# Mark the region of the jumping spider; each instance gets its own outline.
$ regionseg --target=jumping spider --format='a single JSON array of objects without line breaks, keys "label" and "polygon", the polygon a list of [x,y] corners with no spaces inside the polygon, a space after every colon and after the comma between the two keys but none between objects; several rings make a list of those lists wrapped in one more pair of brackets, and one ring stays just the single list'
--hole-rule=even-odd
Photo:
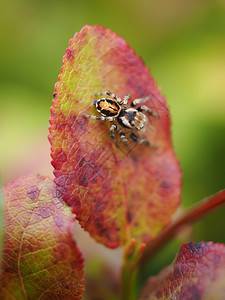
[{"label": "jumping spider", "polygon": [[[108,91],[97,93],[93,94],[97,97],[101,97],[93,102],[98,112],[102,114],[102,116],[95,116],[87,114],[83,114],[84,117],[96,120],[110,121],[111,122],[117,121],[120,126],[127,129],[132,129],[136,131],[143,129],[147,122],[147,118],[144,112],[151,116],[158,117],[158,115],[145,105],[142,105],[135,108],[135,106],[141,104],[149,99],[149,96],[141,98],[136,99],[131,102],[131,108],[128,107],[128,101],[131,95],[127,94],[122,100],[114,94]],[[150,142],[144,139],[139,138],[134,132],[131,132],[129,136],[133,141],[139,144],[146,146],[150,146]],[[116,124],[112,124],[110,128],[110,136],[114,141],[118,147],[118,143],[115,135],[118,128]],[[119,136],[122,142],[129,148],[129,143],[124,131],[120,129]],[[107,96],[105,98],[100,96]]]}]

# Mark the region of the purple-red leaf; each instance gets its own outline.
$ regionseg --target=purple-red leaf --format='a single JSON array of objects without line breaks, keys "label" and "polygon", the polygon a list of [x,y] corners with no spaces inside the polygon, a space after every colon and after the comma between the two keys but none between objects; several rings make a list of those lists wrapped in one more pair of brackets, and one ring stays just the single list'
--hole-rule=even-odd
[{"label": "purple-red leaf", "polygon": [[55,184],[49,178],[38,176],[23,177],[15,182],[11,183],[3,190],[5,201],[5,223],[3,259],[1,278],[0,299],[80,299],[84,290],[83,269],[83,260],[79,250],[73,240],[71,232],[74,226],[74,218],[61,200],[57,198],[57,192],[55,188]]},{"label": "purple-red leaf", "polygon": [[[180,168],[171,143],[170,130],[170,121],[166,103],[149,72],[140,57],[136,56],[125,40],[109,30],[98,26],[86,26],[70,40],[69,46],[63,59],[63,66],[55,90],[50,121],[50,139],[55,178],[55,182],[64,199],[72,208],[82,226],[98,241],[109,247],[114,248],[124,244],[135,238],[142,242],[147,242],[154,238],[170,221],[172,215],[180,203],[181,179]],[[130,129],[122,128],[128,138],[132,151],[128,151],[121,141],[118,149],[108,135],[111,122],[91,120],[84,117],[83,113],[99,115],[92,103],[94,99],[94,93],[108,90],[123,98],[128,92],[133,97],[129,101],[129,106],[133,99],[148,96],[149,100],[145,103],[159,118],[149,116],[145,132],[141,137],[152,143],[155,147],[148,147],[136,144],[129,139]]]},{"label": "purple-red leaf", "polygon": [[191,242],[187,244],[183,244],[179,251],[176,259],[172,265],[160,272],[158,276],[152,277],[149,279],[141,295],[140,300],[149,299],[169,299],[184,300],[202,299],[206,300],[213,299],[224,299],[225,291],[225,245],[221,244],[214,244],[211,242],[205,242],[195,243]]}]

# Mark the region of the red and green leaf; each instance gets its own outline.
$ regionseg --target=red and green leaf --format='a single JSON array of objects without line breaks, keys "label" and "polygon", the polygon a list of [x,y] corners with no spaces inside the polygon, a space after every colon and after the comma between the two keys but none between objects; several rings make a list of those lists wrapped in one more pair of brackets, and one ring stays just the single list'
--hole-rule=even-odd
[{"label": "red and green leaf", "polygon": [[158,276],[152,277],[149,279],[141,295],[140,300],[145,299],[163,299],[161,300],[170,299],[184,300],[201,299],[224,299],[225,291],[225,245],[221,244],[214,244],[211,242],[205,242],[195,243],[191,242],[187,244],[183,244],[179,251],[176,259],[172,265],[160,272]]},{"label": "red and green leaf", "polygon": [[74,218],[68,209],[58,197],[55,185],[49,178],[38,176],[23,177],[7,186],[3,191],[5,202],[5,224],[3,258],[1,280],[0,299],[80,299],[84,290],[83,271],[83,260],[79,251],[72,237],[72,230],[74,226]]},{"label": "red and green leaf", "polygon": [[[55,182],[64,199],[71,207],[82,227],[86,229],[95,239],[109,247],[114,248],[125,244],[134,238],[142,242],[148,242],[152,239],[167,225],[180,202],[181,182],[181,175],[180,168],[171,143],[169,113],[164,99],[145,65],[124,40],[111,31],[99,26],[86,26],[70,40],[69,46],[63,59],[63,66],[55,90],[50,121],[50,139],[55,178]],[[97,114],[92,104],[94,98],[93,93],[108,90],[122,98],[125,94],[130,93],[133,99],[147,96],[151,98],[145,103],[161,117],[157,118],[149,118],[149,125],[146,130],[144,137],[157,147],[156,148],[136,145],[130,153],[117,148],[109,137],[110,122],[87,120],[82,113]]]}]

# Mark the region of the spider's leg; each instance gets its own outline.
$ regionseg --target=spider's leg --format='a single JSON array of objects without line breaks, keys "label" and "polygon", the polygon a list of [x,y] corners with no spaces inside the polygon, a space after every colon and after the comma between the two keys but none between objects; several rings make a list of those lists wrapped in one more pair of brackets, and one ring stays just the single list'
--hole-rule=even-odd
[{"label": "spider's leg", "polygon": [[137,105],[145,102],[150,99],[150,96],[145,96],[147,97],[138,98],[133,100],[131,104],[132,108],[133,107]]},{"label": "spider's leg", "polygon": [[94,96],[97,97],[101,96],[105,95],[103,96],[108,96],[114,99],[120,104],[121,104],[124,102],[120,99],[122,98],[117,97],[115,94],[108,91],[102,91],[104,92],[95,93]]},{"label": "spider's leg", "polygon": [[99,97],[97,96],[108,95],[110,96],[112,93],[108,91],[101,91],[103,92],[94,93],[94,96]]},{"label": "spider's leg", "polygon": [[83,114],[84,117],[95,120],[110,121],[111,121],[111,122],[116,120],[116,118],[114,117],[98,116],[96,116],[87,114]]},{"label": "spider's leg", "polygon": [[159,119],[159,116],[156,112],[152,111],[149,107],[145,105],[142,105],[138,107],[137,110],[141,112],[143,112],[143,111],[147,113],[147,114],[151,116],[158,117]]},{"label": "spider's leg", "polygon": [[130,98],[131,97],[130,94],[126,94],[124,97],[123,101],[123,105],[124,109],[127,109],[128,107],[128,101]]},{"label": "spider's leg", "polygon": [[109,91],[103,91],[101,92],[96,93],[93,95],[97,97],[100,96],[104,96],[102,95],[106,96],[107,95],[115,99],[116,100],[117,99],[116,95],[112,93]]},{"label": "spider's leg", "polygon": [[117,130],[117,126],[114,124],[112,124],[110,128],[110,133],[109,131],[110,136],[116,145],[118,147],[119,147],[118,143],[116,139],[115,133]]},{"label": "spider's leg", "polygon": [[129,143],[126,137],[124,132],[122,131],[120,131],[119,134],[119,136],[121,140],[125,145],[128,149],[129,147]]},{"label": "spider's leg", "polygon": [[133,133],[131,133],[130,136],[131,139],[135,142],[139,144],[141,144],[145,146],[150,146],[151,145],[152,146],[149,141],[142,139],[141,139],[136,135]]}]

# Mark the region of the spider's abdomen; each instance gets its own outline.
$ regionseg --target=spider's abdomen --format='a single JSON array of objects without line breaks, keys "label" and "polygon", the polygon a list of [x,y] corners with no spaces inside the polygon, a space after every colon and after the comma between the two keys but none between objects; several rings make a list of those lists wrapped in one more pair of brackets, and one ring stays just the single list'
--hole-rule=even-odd
[{"label": "spider's abdomen", "polygon": [[97,111],[101,113],[104,116],[111,117],[116,117],[119,115],[121,108],[119,104],[114,100],[106,98],[103,98],[93,102],[96,107]]}]

